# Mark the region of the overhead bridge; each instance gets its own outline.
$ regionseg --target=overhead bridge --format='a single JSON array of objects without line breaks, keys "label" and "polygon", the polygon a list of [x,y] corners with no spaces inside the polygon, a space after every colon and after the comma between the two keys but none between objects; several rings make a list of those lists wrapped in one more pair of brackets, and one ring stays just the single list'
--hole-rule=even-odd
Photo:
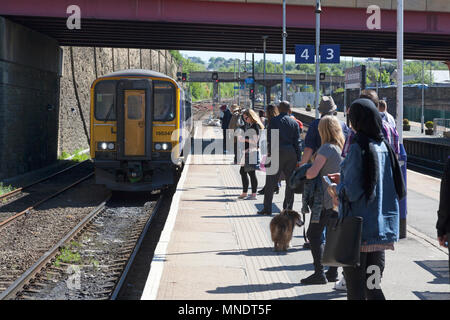
[{"label": "overhead bridge", "polygon": [[[73,2],[54,0],[40,0],[37,6],[36,0],[0,0],[0,15],[56,39],[60,45],[188,50],[244,52],[263,52],[263,36],[267,36],[267,53],[282,53],[282,0],[235,0],[231,1],[163,0],[115,0],[77,1],[81,12],[81,29],[69,29],[66,25],[68,16],[67,9]],[[396,0],[323,0],[321,18],[321,43],[341,44],[341,56],[396,58]],[[450,0],[409,0],[405,2],[404,27],[404,55],[406,59],[450,60]],[[295,44],[313,44],[315,40],[315,0],[292,0],[287,2],[287,53],[293,54]],[[367,23],[370,16],[367,12],[368,5],[377,5],[381,9],[380,29],[368,30]]]}]

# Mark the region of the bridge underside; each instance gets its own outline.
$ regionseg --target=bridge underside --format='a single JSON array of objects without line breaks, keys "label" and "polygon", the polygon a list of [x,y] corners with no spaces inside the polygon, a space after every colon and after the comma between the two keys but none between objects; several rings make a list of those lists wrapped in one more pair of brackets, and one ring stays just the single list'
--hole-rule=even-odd
[{"label": "bridge underside", "polygon": [[[69,30],[66,26],[66,18],[50,17],[15,16],[5,16],[6,18],[56,39],[60,45],[75,46],[90,46],[105,47],[167,49],[209,51],[250,52],[262,52],[262,35],[268,35],[267,48],[267,53],[282,53],[281,27],[267,26],[249,26],[222,24],[210,24],[167,22],[154,22],[115,20],[81,19],[81,30]],[[323,29],[321,35],[321,43],[341,44],[341,56],[396,58],[396,32],[387,32]],[[405,41],[404,54],[406,59],[435,60],[450,60],[450,39],[449,35],[437,34],[405,33]],[[302,28],[288,27],[287,50],[288,54],[293,54],[295,44],[313,44],[315,40],[315,30],[310,28]]]}]

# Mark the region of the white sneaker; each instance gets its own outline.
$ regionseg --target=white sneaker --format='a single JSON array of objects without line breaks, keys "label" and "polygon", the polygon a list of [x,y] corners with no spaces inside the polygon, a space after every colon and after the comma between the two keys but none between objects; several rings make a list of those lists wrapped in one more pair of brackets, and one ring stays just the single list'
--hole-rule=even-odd
[{"label": "white sneaker", "polygon": [[342,277],[339,281],[335,283],[335,288],[334,286],[335,290],[337,290],[346,291],[347,289],[346,284],[345,277]]}]

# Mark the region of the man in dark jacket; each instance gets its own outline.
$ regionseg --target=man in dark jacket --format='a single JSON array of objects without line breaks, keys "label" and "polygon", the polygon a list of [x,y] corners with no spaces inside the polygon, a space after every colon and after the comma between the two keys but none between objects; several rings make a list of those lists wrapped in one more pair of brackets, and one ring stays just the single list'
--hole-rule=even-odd
[{"label": "man in dark jacket", "polygon": [[[450,238],[450,182],[450,155],[447,160],[446,166],[444,172],[441,182],[440,193],[440,200],[438,214],[438,219],[436,227],[437,228],[438,240],[440,245],[448,248],[448,242]],[[450,270],[450,254],[449,256],[449,272]],[[449,255],[450,253],[450,247],[449,249]]]},{"label": "man in dark jacket", "polygon": [[[257,214],[268,215],[272,215],[272,203],[274,190],[277,185],[281,173],[282,171],[288,180],[292,173],[301,159],[301,147],[300,128],[296,121],[289,116],[291,109],[289,102],[283,100],[279,105],[280,114],[270,120],[267,132],[268,148],[269,156],[273,156],[269,153],[272,151],[272,137],[271,130],[279,130],[279,149],[273,151],[279,153],[279,164],[277,174],[266,175],[266,188],[264,194],[264,208]],[[294,192],[287,183],[283,205],[283,209],[292,209],[294,198]]]},{"label": "man in dark jacket", "polygon": [[225,154],[226,148],[226,142],[228,138],[229,140],[229,135],[227,134],[227,130],[229,126],[232,116],[231,112],[228,108],[227,105],[222,105],[220,109],[221,111],[221,127],[223,131],[223,150]]}]

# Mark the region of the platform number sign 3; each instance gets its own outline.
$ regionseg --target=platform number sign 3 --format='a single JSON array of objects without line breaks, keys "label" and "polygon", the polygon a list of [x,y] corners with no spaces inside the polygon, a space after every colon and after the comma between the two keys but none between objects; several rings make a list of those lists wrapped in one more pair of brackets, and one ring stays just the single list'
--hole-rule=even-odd
[{"label": "platform number sign 3", "polygon": [[321,45],[320,48],[320,63],[340,63],[340,45],[335,45],[327,44],[325,45]]},{"label": "platform number sign 3", "polygon": [[295,45],[295,63],[300,64],[311,64],[315,62],[315,46],[313,45]]}]

